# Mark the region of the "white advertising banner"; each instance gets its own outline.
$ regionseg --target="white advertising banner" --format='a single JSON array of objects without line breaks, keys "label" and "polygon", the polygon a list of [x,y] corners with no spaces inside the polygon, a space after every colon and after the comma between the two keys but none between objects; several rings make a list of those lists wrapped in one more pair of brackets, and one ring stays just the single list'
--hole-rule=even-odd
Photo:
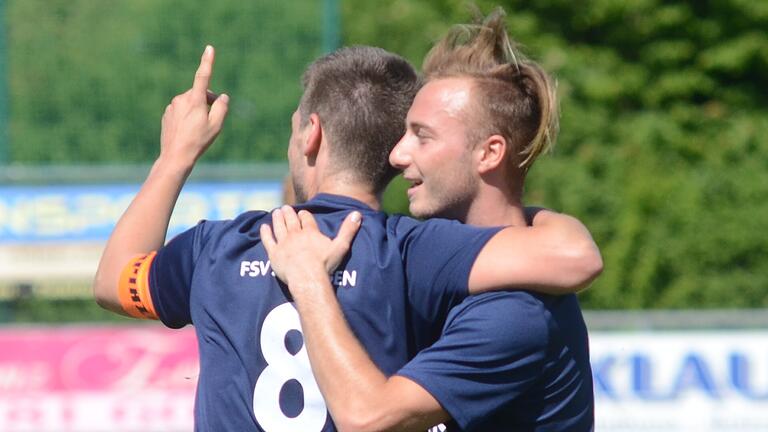
[{"label": "white advertising banner", "polygon": [[768,331],[685,331],[673,332],[648,331],[644,332],[590,332],[590,347],[596,399],[596,430],[607,432],[663,431],[724,432],[768,431]]}]

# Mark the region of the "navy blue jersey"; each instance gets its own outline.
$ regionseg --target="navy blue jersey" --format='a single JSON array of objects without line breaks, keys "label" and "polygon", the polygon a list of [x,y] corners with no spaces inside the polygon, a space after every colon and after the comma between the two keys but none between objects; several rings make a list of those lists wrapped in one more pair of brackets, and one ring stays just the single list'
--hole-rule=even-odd
[{"label": "navy blue jersey", "polygon": [[550,296],[521,291],[487,293],[469,297],[451,311],[446,322],[443,335],[434,345],[421,352],[397,373],[418,383],[432,394],[455,421],[449,429],[488,431],[560,431],[579,432],[592,430],[594,421],[594,405],[587,330],[575,295]]},{"label": "navy blue jersey", "polygon": [[[149,272],[150,293],[157,315],[167,326],[175,328],[194,323],[199,345],[200,369],[195,410],[196,429],[208,431],[330,431],[335,429],[314,379],[303,342],[299,318],[286,288],[276,280],[259,236],[259,226],[272,220],[267,212],[248,212],[231,221],[204,222],[175,238],[157,253]],[[359,210],[364,218],[348,258],[330,278],[349,325],[377,365],[386,374],[393,374],[419,351],[437,339],[450,309],[468,296],[468,276],[477,254],[498,229],[482,229],[444,220],[421,222],[401,216],[388,216],[350,198],[328,195],[319,195],[301,207],[314,214],[321,231],[332,237],[351,210]]]}]

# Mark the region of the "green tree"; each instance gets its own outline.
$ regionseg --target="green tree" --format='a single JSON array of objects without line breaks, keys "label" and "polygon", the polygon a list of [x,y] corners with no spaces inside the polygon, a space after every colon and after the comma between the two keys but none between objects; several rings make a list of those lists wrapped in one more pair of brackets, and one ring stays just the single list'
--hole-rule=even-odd
[{"label": "green tree", "polygon": [[[737,0],[696,2],[651,0],[574,2],[559,0],[500,2],[508,13],[508,24],[513,37],[523,44],[523,50],[558,78],[562,113],[561,132],[555,154],[538,160],[527,180],[527,203],[541,204],[576,215],[589,226],[604,255],[605,273],[581,299],[588,308],[768,307],[768,115],[763,89],[768,85],[768,3]],[[463,1],[404,1],[345,2],[345,42],[375,44],[406,54],[416,64],[450,23],[465,22],[472,16]],[[488,12],[497,2],[477,1],[481,9]],[[393,208],[404,208],[403,202],[388,204]]]},{"label": "green tree", "polygon": [[[576,215],[590,227],[605,256],[605,274],[581,297],[586,308],[767,307],[768,299],[768,110],[763,93],[768,84],[768,3],[743,0],[645,0],[535,1],[508,0],[499,2],[508,12],[509,29],[528,55],[538,61],[558,78],[562,113],[561,132],[555,153],[536,162],[527,182],[527,203],[544,205]],[[282,160],[289,131],[288,120],[300,94],[299,77],[305,66],[320,53],[320,1],[271,2],[203,1],[186,0],[111,2],[91,0],[13,0],[7,2],[11,159],[23,163],[126,162],[152,160],[157,152],[160,113],[173,95],[186,89],[204,44],[213,43],[219,52],[212,90],[226,90],[233,98],[227,128],[205,159],[211,161]],[[429,47],[454,23],[465,22],[472,16],[463,0],[369,0],[364,2],[342,1],[343,44],[373,44],[403,54],[418,66]],[[385,208],[396,211],[407,210],[402,181],[387,192]],[[488,12],[497,2],[477,0],[480,9]]]},{"label": "green tree", "polygon": [[212,85],[214,91],[227,91],[232,100],[228,124],[219,141],[206,156],[208,161],[283,160],[290,128],[289,119],[300,95],[300,75],[307,64],[321,53],[319,3],[313,0],[285,2],[242,2],[231,0],[208,2],[183,0],[114,2],[85,0],[15,0],[8,4],[11,158],[16,163],[143,162],[152,161],[158,152],[159,120],[165,106],[173,96],[187,89],[205,44],[216,45],[218,56]]}]

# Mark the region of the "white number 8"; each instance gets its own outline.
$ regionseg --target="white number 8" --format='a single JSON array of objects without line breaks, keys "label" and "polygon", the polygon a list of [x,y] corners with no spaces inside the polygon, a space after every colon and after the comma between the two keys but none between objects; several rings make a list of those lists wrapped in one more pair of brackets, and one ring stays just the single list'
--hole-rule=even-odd
[{"label": "white number 8", "polygon": [[[264,431],[296,432],[320,431],[326,422],[327,408],[312,373],[305,345],[294,355],[287,350],[285,343],[286,336],[291,330],[302,331],[298,314],[292,303],[284,303],[269,312],[264,321],[260,336],[260,344],[267,366],[257,379],[254,390],[253,403],[253,412],[258,422]],[[284,414],[280,406],[280,391],[289,380],[297,380],[303,389],[304,401],[303,410],[295,417],[289,417]]]}]

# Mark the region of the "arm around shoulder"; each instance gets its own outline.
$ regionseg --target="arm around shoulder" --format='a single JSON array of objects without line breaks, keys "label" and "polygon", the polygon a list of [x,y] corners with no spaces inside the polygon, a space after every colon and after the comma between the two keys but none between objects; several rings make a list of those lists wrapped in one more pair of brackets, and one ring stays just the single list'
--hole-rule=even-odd
[{"label": "arm around shoulder", "polygon": [[603,262],[598,248],[586,227],[576,218],[547,210],[540,210],[534,214],[531,227],[508,227],[496,234],[480,252],[471,271],[469,279],[470,292],[474,294],[485,291],[509,288],[520,288],[531,289],[548,294],[565,294],[577,292],[586,287],[602,272]]}]

